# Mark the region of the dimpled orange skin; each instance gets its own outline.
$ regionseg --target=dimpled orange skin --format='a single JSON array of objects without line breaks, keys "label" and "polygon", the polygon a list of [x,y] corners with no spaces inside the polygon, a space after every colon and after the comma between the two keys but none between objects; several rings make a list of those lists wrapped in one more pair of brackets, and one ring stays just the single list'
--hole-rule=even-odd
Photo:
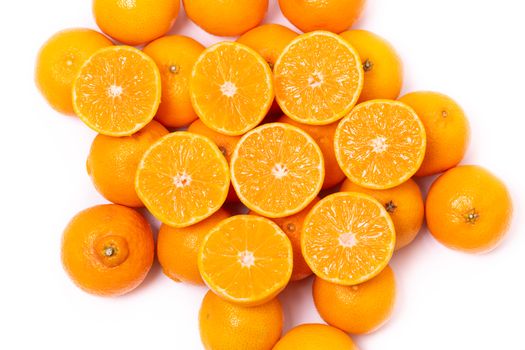
[{"label": "dimpled orange skin", "polygon": [[221,209],[210,217],[194,225],[184,228],[174,228],[161,223],[157,241],[157,257],[165,275],[177,282],[188,282],[190,283],[204,285],[198,267],[197,259],[200,245],[205,235],[222,220],[230,216],[227,211]]},{"label": "dimpled orange skin", "polygon": [[183,0],[184,7],[187,15],[190,19],[207,32],[214,35],[221,36],[235,36],[240,35],[255,27],[261,23],[265,16],[268,8],[268,0],[223,0],[219,1],[199,0]]},{"label": "dimpled orange skin", "polygon": [[480,166],[466,165],[453,168],[442,175],[434,182],[429,191],[426,202],[426,213],[427,225],[432,235],[440,242],[450,248],[470,253],[480,253],[487,252],[493,249],[500,243],[508,229],[512,218],[512,199],[504,183],[490,172]]},{"label": "dimpled orange skin", "polygon": [[358,350],[358,348],[347,334],[337,328],[322,324],[303,324],[292,329],[286,334],[285,334],[272,350]]},{"label": "dimpled orange skin", "polygon": [[155,119],[167,127],[177,128],[186,126],[198,118],[191,104],[189,93],[189,82],[193,65],[202,51],[204,50],[204,46],[191,38],[177,35],[173,35],[160,38],[147,45],[143,50],[147,54],[154,60],[158,67],[161,75],[162,87],[162,98]]},{"label": "dimpled orange skin", "polygon": [[123,137],[114,137],[98,134],[93,141],[86,164],[87,171],[97,191],[101,194],[108,200],[114,203],[125,205],[131,207],[142,207],[143,205],[135,190],[135,174],[139,163],[143,155],[150,146],[163,136],[170,132],[156,121],[152,121],[138,132],[131,136]]},{"label": "dimpled orange skin", "polygon": [[316,30],[326,30],[336,33],[340,33],[351,27],[361,15],[366,1],[364,0],[279,0],[280,9],[284,15],[291,23],[304,32],[308,32]]},{"label": "dimpled orange skin", "polygon": [[298,127],[310,135],[316,142],[322,151],[325,163],[325,177],[323,185],[323,189],[331,188],[340,183],[345,179],[345,175],[338,165],[334,148],[334,136],[338,123],[334,123],[327,125],[309,125],[300,123],[284,115],[277,122],[287,123]]},{"label": "dimpled orange skin", "polygon": [[403,96],[399,100],[412,107],[418,115],[425,127],[427,138],[427,146],[424,161],[415,176],[424,176],[433,175],[447,170],[459,164],[466,152],[469,144],[470,132],[469,122],[463,110],[454,100],[447,96],[439,93],[427,91],[418,91]]},{"label": "dimpled orange skin", "polygon": [[347,179],[343,183],[340,190],[342,192],[358,192],[368,194],[375,198],[383,204],[390,215],[395,226],[396,238],[396,245],[395,249],[398,250],[406,246],[412,242],[420,231],[424,218],[424,203],[420,188],[414,180],[410,179],[404,183],[391,189],[379,190],[368,189],[357,185]]},{"label": "dimpled orange skin", "polygon": [[[288,237],[292,243],[293,257],[293,268],[291,281],[296,281],[304,279],[308,277],[313,273],[302,256],[301,245],[301,233],[304,220],[312,208],[320,200],[317,196],[305,209],[294,215],[282,218],[269,218],[279,226]],[[258,214],[250,210],[249,215],[258,215]]]},{"label": "dimpled orange skin", "polygon": [[180,0],[93,0],[92,10],[97,24],[103,32],[121,42],[126,44],[135,46],[149,42],[164,35],[170,30],[176,19],[180,8]]},{"label": "dimpled orange skin", "polygon": [[222,299],[215,295],[212,291],[208,291],[203,300],[199,315],[199,324],[201,339],[206,350],[271,350],[273,346],[280,338],[282,331],[284,317],[281,304],[277,298],[273,299],[265,304],[254,307],[245,307],[233,304]]},{"label": "dimpled orange skin", "polygon": [[403,63],[393,47],[383,38],[371,32],[364,30],[351,30],[339,34],[357,50],[362,61],[365,74],[364,85],[358,103],[375,99],[390,99],[394,100],[398,98],[403,85]]},{"label": "dimpled orange skin", "polygon": [[313,296],[316,308],[323,319],[329,324],[351,334],[363,334],[370,333],[378,329],[388,320],[392,313],[394,308],[396,292],[395,276],[391,268],[388,265],[379,275],[368,281],[358,285],[352,286],[342,286],[325,281],[317,277],[314,282],[313,287]]},{"label": "dimpled orange skin", "polygon": [[154,257],[154,243],[152,230],[144,217],[135,210],[120,205],[111,204],[95,206],[80,212],[72,219],[64,231],[61,250],[63,266],[75,284],[86,292],[96,295],[105,296],[118,296],[129,292],[142,283],[152,265]]},{"label": "dimpled orange skin", "polygon": [[80,68],[83,64],[93,53],[102,48],[114,45],[110,40],[100,33],[89,29],[77,28],[79,29],[69,29],[61,31],[53,35],[41,48],[38,55],[35,70],[35,81],[38,88],[49,104],[56,110],[61,113],[68,115],[74,115],[74,111],[72,101],[72,88],[73,82]]}]

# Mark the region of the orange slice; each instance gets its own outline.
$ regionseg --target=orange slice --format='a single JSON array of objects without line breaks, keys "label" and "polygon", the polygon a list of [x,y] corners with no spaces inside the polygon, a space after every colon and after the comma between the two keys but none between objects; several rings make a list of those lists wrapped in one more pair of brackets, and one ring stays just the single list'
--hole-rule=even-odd
[{"label": "orange slice", "polygon": [[299,212],[307,206],[318,194],[323,184],[324,178],[324,160],[320,149],[311,136],[297,127],[282,123],[270,123],[261,126],[249,132],[241,138],[235,149],[230,162],[232,183],[242,203],[255,212],[263,216],[274,218],[289,216]]},{"label": "orange slice", "polygon": [[351,182],[363,187],[373,189],[385,189],[392,188],[406,181],[414,175],[421,165],[425,154],[426,144],[426,136],[424,126],[414,110],[404,103],[390,100],[373,100],[361,104],[355,107],[350,114],[340,122],[336,131],[334,142],[336,157],[340,167]]},{"label": "orange slice", "polygon": [[351,192],[341,192],[326,197],[314,206],[304,221],[302,239],[302,252],[307,263],[317,276],[327,281],[342,285],[355,285],[366,281],[377,275],[386,267],[392,256],[395,245],[395,230],[392,220],[383,205],[369,195]]},{"label": "orange slice", "polygon": [[347,115],[358,100],[364,83],[364,73],[358,53],[350,44],[337,35],[323,31],[315,31],[310,33],[300,35],[289,44],[280,56],[274,66],[274,79],[276,99],[284,113],[291,118],[301,123],[317,125],[324,125],[332,123]]},{"label": "orange slice", "polygon": [[162,222],[173,227],[187,227],[205,219],[220,209],[227,196],[230,182],[228,164],[220,150],[211,140],[206,137],[186,132],[175,132],[165,136],[152,145],[144,155],[139,164],[135,179],[135,188],[138,195],[149,211]]},{"label": "orange slice", "polygon": [[74,82],[73,89],[73,104],[75,112],[86,125],[101,134],[112,136],[128,136],[138,131],[152,120],[159,106],[161,97],[161,80],[159,71],[154,61],[148,56],[139,50],[128,46],[115,46],[99,50],[85,62]]},{"label": "orange slice", "polygon": [[256,126],[263,120],[272,105],[274,94],[271,69],[264,59],[254,50],[244,45],[233,42],[221,42],[205,50],[197,60],[193,68],[190,84],[190,93],[192,105],[200,118],[208,127],[218,132],[228,135],[242,135]]},{"label": "orange slice", "polygon": [[292,246],[288,238],[280,228],[273,222],[265,218],[251,215],[239,215],[221,221],[204,239],[199,252],[198,263],[201,274],[206,284],[218,295],[228,301],[249,306],[260,305],[271,300],[284,289],[291,277],[293,264]]}]

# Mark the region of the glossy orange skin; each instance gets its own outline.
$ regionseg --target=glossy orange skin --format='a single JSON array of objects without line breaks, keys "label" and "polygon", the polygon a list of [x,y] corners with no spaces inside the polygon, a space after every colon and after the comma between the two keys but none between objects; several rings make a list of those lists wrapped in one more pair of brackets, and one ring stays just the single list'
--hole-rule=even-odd
[{"label": "glossy orange skin", "polygon": [[72,102],[72,86],[75,78],[84,62],[95,52],[100,49],[114,44],[101,33],[88,29],[77,28],[79,29],[69,29],[61,31],[53,35],[41,48],[38,54],[35,70],[35,82],[42,95],[53,108],[59,112],[68,115],[75,115]]},{"label": "glossy orange skin", "polygon": [[203,281],[198,268],[198,254],[201,242],[207,233],[221,221],[231,215],[226,211],[221,209],[210,217],[194,225],[184,228],[174,228],[162,223],[159,231],[157,243],[157,256],[165,275],[177,282],[188,282],[190,283],[204,285]]},{"label": "glossy orange skin", "polygon": [[268,0],[223,0],[219,1],[199,0],[183,0],[184,7],[187,15],[190,19],[207,32],[214,35],[221,36],[235,36],[240,35],[255,27],[261,23],[265,16],[268,8]]},{"label": "glossy orange skin", "polygon": [[322,324],[303,324],[292,329],[286,334],[280,340],[272,350],[358,350],[357,347],[349,336],[337,328]]},{"label": "glossy orange skin", "polygon": [[314,139],[321,149],[325,163],[325,177],[323,185],[323,189],[331,188],[340,183],[345,179],[345,175],[338,165],[334,148],[334,136],[338,123],[334,123],[327,125],[309,125],[300,123],[286,116],[282,116],[277,122],[287,123],[298,127],[310,135]]},{"label": "glossy orange skin", "polygon": [[[317,196],[308,206],[297,214],[281,218],[268,218],[277,224],[289,238],[292,244],[293,254],[293,268],[291,281],[296,281],[304,279],[312,275],[313,273],[302,256],[301,245],[301,233],[304,220],[311,209],[320,200]],[[258,214],[250,210],[249,215],[258,215]]]},{"label": "glossy orange skin", "polygon": [[427,137],[427,146],[424,161],[415,176],[427,176],[437,174],[458,165],[463,158],[467,150],[470,137],[470,131],[469,122],[463,110],[454,100],[447,96],[439,93],[427,91],[418,91],[403,96],[399,100],[411,106],[416,112],[425,126]]},{"label": "glossy orange skin", "polygon": [[203,300],[199,315],[199,324],[201,339],[206,350],[271,350],[273,346],[280,338],[282,331],[284,317],[281,304],[277,298],[273,299],[265,304],[253,307],[245,307],[233,304],[220,298],[209,290]]},{"label": "glossy orange skin", "polygon": [[364,85],[358,103],[375,99],[390,99],[394,100],[398,98],[403,85],[403,65],[401,60],[392,45],[383,38],[371,32],[364,30],[351,30],[339,34],[357,50],[363,64],[364,73]]},{"label": "glossy orange skin", "polygon": [[143,155],[150,146],[163,136],[170,132],[156,121],[152,121],[138,132],[131,136],[121,137],[112,137],[99,134],[94,138],[87,160],[86,165],[87,171],[97,191],[101,194],[108,200],[114,203],[125,205],[131,207],[142,207],[143,205],[135,190],[135,174],[139,163]]},{"label": "glossy orange skin", "polygon": [[103,32],[122,43],[135,46],[149,42],[166,34],[174,24],[180,8],[180,0],[93,0],[92,10],[97,24]]},{"label": "glossy orange skin", "polygon": [[[226,158],[229,164],[230,162],[231,156],[237,144],[241,138],[241,136],[235,136],[225,135],[215,131],[206,126],[200,119],[197,119],[189,126],[188,131],[197,134],[205,136],[211,139],[219,148]],[[230,185],[229,194],[228,192],[227,202],[238,202],[240,201],[232,185]]]},{"label": "glossy orange skin", "polygon": [[406,182],[393,188],[384,190],[378,190],[368,189],[357,185],[348,180],[344,181],[341,187],[341,192],[358,192],[368,194],[375,198],[383,204],[389,213],[395,226],[396,236],[396,250],[403,248],[412,242],[420,231],[424,218],[424,203],[420,188],[414,180],[410,179]]},{"label": "glossy orange skin", "polygon": [[316,30],[326,30],[336,33],[340,33],[351,27],[361,15],[366,1],[364,0],[279,0],[280,8],[283,14],[291,23],[304,32],[308,32]]},{"label": "glossy orange skin", "polygon": [[160,38],[147,45],[143,50],[147,54],[154,60],[158,67],[161,74],[162,86],[162,97],[160,105],[155,118],[165,126],[176,128],[186,126],[197,119],[197,115],[193,109],[189,94],[189,82],[193,65],[204,48],[200,43],[188,37],[175,35]]},{"label": "glossy orange skin", "polygon": [[470,253],[480,253],[487,252],[495,248],[505,236],[512,219],[512,200],[508,190],[502,181],[487,170],[479,166],[468,165],[452,168],[438,178],[431,187],[426,200],[426,213],[427,225],[432,235],[440,242],[450,248]]},{"label": "glossy orange skin", "polygon": [[[95,206],[80,212],[72,219],[64,231],[62,242],[62,260],[64,268],[76,285],[88,293],[103,296],[117,296],[130,292],[142,283],[151,267],[154,257],[154,243],[152,230],[144,217],[135,210],[120,205],[111,204]],[[111,249],[111,256],[106,254],[108,248]]]},{"label": "glossy orange skin", "polygon": [[393,312],[395,301],[396,292],[395,277],[391,268],[388,265],[379,275],[368,281],[358,285],[352,286],[342,286],[325,281],[317,277],[314,282],[313,287],[313,296],[316,307],[323,319],[329,324],[351,334],[365,334],[375,331],[385,323]]}]

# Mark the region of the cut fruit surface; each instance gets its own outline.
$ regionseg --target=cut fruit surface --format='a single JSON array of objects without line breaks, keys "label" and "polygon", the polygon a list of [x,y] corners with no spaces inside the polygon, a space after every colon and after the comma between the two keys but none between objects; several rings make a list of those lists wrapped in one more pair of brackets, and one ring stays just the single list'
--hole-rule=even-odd
[{"label": "cut fruit surface", "polygon": [[323,184],[324,176],[324,162],[321,150],[312,138],[307,133],[296,127],[281,123],[269,123],[261,126],[244,135],[238,143],[231,160],[231,171],[232,183],[240,199],[248,208],[261,215],[272,218],[283,217],[295,214],[305,208],[318,194]]},{"label": "cut fruit surface", "polygon": [[139,50],[129,46],[115,46],[99,50],[84,63],[73,85],[73,104],[75,112],[83,122],[98,133],[110,136],[128,136],[138,131],[152,120],[159,106],[161,97],[161,80],[159,71],[154,61],[148,56]]},{"label": "cut fruit surface", "polygon": [[238,215],[224,220],[208,233],[201,246],[198,261],[201,274],[205,282],[216,294],[225,299],[235,303],[251,306],[260,305],[272,299],[285,288],[291,277],[293,265],[293,255],[290,241],[283,231],[272,221],[261,217],[250,215]]},{"label": "cut fruit surface", "polygon": [[219,210],[226,198],[230,182],[227,162],[220,150],[211,140],[206,137],[186,132],[176,132],[165,136],[150,147],[139,164],[135,180],[135,186],[137,193],[144,204],[154,216],[164,223],[173,227],[184,227],[192,225],[203,220]]},{"label": "cut fruit surface", "polygon": [[244,45],[233,42],[221,42],[207,49],[201,54],[193,68],[190,86],[190,94],[193,107],[200,118],[207,126],[218,132],[229,135],[242,135],[256,126],[263,120],[272,105],[274,94],[271,69],[264,59],[254,50]]},{"label": "cut fruit surface", "polygon": [[333,123],[348,114],[357,101],[363,87],[364,80],[364,74],[359,55],[353,47],[339,36],[332,33],[321,31],[316,31],[298,36],[286,47],[274,66],[274,79],[276,98],[281,108],[286,115],[295,120],[306,124],[323,125]]},{"label": "cut fruit surface", "polygon": [[406,181],[415,174],[421,165],[425,154],[426,144],[426,136],[423,124],[412,108],[400,102],[389,100],[373,100],[361,104],[355,107],[350,114],[340,122],[336,131],[334,142],[337,160],[342,170],[353,183],[366,188],[377,189],[385,189],[394,187]]},{"label": "cut fruit surface", "polygon": [[308,265],[317,276],[327,281],[342,285],[355,285],[366,281],[379,274],[388,263],[393,253],[395,245],[395,231],[393,222],[383,205],[369,195],[351,192],[341,192],[329,196],[320,201],[309,213],[303,225],[302,246],[303,255]]}]

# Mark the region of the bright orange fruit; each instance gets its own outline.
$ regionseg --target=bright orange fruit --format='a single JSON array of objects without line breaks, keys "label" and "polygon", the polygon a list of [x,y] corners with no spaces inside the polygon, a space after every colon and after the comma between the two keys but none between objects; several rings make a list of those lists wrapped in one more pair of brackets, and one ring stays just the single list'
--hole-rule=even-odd
[{"label": "bright orange fruit", "polygon": [[275,223],[265,218],[251,215],[238,215],[224,220],[208,233],[201,246],[198,259],[199,269],[203,279],[210,289],[223,298],[231,302],[248,306],[262,305],[277,296],[287,285],[291,276],[293,265],[293,256],[292,247],[289,239]]},{"label": "bright orange fruit", "polygon": [[160,105],[155,118],[165,126],[176,128],[186,126],[198,118],[191,104],[189,92],[189,85],[193,66],[199,56],[205,48],[198,42],[188,37],[177,35],[173,35],[160,38],[147,45],[143,50],[148,55],[155,61],[160,71],[162,83],[162,96]]},{"label": "bright orange fruit", "polygon": [[144,217],[134,210],[120,205],[111,204],[96,206],[85,210],[77,214],[70,222],[64,231],[62,242],[62,261],[65,269],[71,278],[80,288],[89,293],[104,296],[115,296],[128,293],[142,283],[152,265],[154,257],[154,243],[152,231]]},{"label": "bright orange fruit", "polygon": [[478,166],[469,165],[452,168],[438,178],[431,187],[426,202],[426,217],[429,230],[437,240],[448,247],[462,251],[473,253],[487,252],[495,248],[504,237],[510,225],[512,217],[512,199],[505,185],[501,180],[485,169]]},{"label": "bright orange fruit", "polygon": [[163,223],[175,227],[186,227],[197,223],[207,218],[220,209],[226,198],[230,182],[228,164],[218,147],[209,139],[203,136],[186,132],[175,132],[165,136],[152,145],[140,161],[136,175],[135,188],[139,197],[152,214]]},{"label": "bright orange fruit", "polygon": [[301,123],[317,125],[326,125],[337,121],[349,113],[359,98],[363,85],[363,69],[357,52],[350,44],[337,35],[323,31],[317,31],[300,35],[289,44],[284,50],[274,66],[274,79],[276,99],[284,113],[291,118]]},{"label": "bright orange fruit", "polygon": [[231,173],[232,183],[239,198],[248,208],[263,216],[272,218],[290,216],[304,209],[317,195],[322,187],[324,176],[324,163],[322,153],[319,147],[309,135],[297,127],[281,123],[271,123],[260,126],[244,135],[238,143],[231,160]]},{"label": "bright orange fruit", "polygon": [[366,282],[357,285],[349,286],[337,285],[317,277],[314,282],[313,287],[313,296],[316,308],[323,319],[329,324],[351,334],[364,334],[373,332],[385,324],[390,317],[394,309],[396,293],[396,284],[393,270],[387,265],[380,274]]},{"label": "bright orange fruit", "polygon": [[35,70],[35,81],[38,88],[49,104],[56,110],[61,113],[69,115],[74,115],[74,111],[72,101],[72,88],[74,79],[81,67],[88,58],[99,49],[113,45],[112,42],[103,35],[95,31],[88,29],[67,29],[59,32],[53,35],[41,48],[38,55]]},{"label": "bright orange fruit", "polygon": [[322,324],[303,324],[292,329],[286,334],[285,334],[272,350],[345,350],[358,350],[358,348],[347,334],[337,328]]},{"label": "bright orange fruit", "polygon": [[352,182],[366,188],[377,189],[385,189],[394,187],[406,181],[414,175],[419,168],[424,158],[426,146],[426,138],[425,129],[421,121],[412,108],[400,102],[389,100],[373,100],[361,104],[355,107],[350,114],[339,123],[334,140],[336,156],[341,169]]},{"label": "bright orange fruit", "polygon": [[395,245],[395,229],[392,220],[383,205],[372,197],[364,194],[352,192],[341,192],[327,196],[314,206],[304,221],[301,240],[303,256],[314,273],[319,277],[330,282],[342,285],[353,285],[365,282],[380,273],[387,265],[393,253]]},{"label": "bright orange fruit", "polygon": [[83,122],[98,133],[110,136],[128,136],[138,131],[152,120],[159,106],[161,95],[161,80],[159,71],[154,61],[140,50],[126,46],[115,46],[99,50],[84,63],[73,85],[73,105],[76,113]]},{"label": "bright orange fruit", "polygon": [[270,109],[274,96],[271,69],[264,59],[254,50],[244,45],[233,42],[222,42],[207,49],[201,54],[194,66],[190,86],[190,92],[192,105],[202,121],[209,127],[218,132],[229,135],[242,135],[259,124],[264,118]]}]

